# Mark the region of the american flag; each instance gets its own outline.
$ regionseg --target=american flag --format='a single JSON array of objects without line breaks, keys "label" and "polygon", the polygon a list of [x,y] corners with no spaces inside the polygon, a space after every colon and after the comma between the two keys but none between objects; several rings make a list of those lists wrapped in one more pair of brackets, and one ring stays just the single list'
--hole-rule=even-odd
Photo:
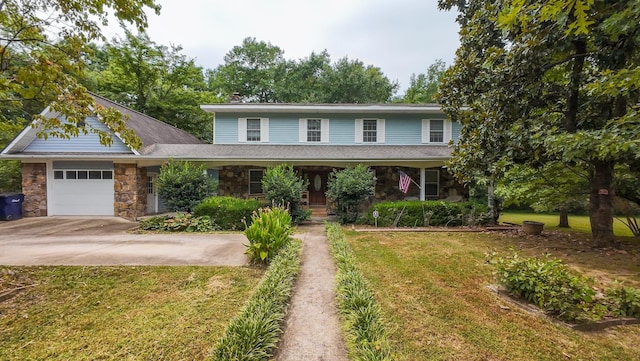
[{"label": "american flag", "polygon": [[411,179],[405,172],[401,171],[399,173],[399,190],[406,194],[408,191],[412,180]]}]

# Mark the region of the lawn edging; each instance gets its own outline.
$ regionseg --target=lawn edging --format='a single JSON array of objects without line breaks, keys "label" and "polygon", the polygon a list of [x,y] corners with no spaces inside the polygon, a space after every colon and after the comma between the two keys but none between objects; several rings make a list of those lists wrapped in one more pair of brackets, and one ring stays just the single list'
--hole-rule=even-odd
[{"label": "lawn edging", "polygon": [[391,349],[388,339],[385,322],[381,314],[381,309],[362,274],[355,264],[354,256],[347,242],[343,231],[340,225],[336,223],[326,223],[325,227],[332,255],[337,267],[336,288],[338,309],[340,313],[348,351],[351,357],[358,360],[393,360]]},{"label": "lawn edging", "polygon": [[212,359],[221,361],[226,360],[249,361],[268,360],[276,348],[283,330],[282,325],[300,269],[302,250],[302,241],[293,238],[272,260],[263,278],[252,297],[248,300],[240,314],[232,319],[221,340],[216,344],[211,353]]}]

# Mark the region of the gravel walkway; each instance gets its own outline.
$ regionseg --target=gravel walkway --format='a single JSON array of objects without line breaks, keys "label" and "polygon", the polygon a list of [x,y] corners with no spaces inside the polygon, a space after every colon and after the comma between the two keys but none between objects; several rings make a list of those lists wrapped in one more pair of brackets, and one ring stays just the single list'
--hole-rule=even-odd
[{"label": "gravel walkway", "polygon": [[335,303],[335,279],[336,269],[330,254],[327,238],[325,234],[323,225],[309,225],[298,227],[298,232],[305,233],[296,236],[303,240],[303,255],[300,273],[286,320],[283,338],[275,359],[277,361],[347,361],[346,351],[342,336]]}]

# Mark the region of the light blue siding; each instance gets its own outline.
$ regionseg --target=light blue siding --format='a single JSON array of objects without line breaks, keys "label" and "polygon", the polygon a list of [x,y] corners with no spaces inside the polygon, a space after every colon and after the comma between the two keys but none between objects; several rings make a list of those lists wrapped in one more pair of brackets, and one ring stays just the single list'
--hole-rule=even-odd
[{"label": "light blue siding", "polygon": [[43,152],[100,153],[129,153],[132,151],[103,124],[95,118],[91,117],[86,119],[86,127],[108,132],[112,136],[113,142],[110,147],[101,145],[98,134],[92,133],[84,134],[80,133],[77,137],[73,137],[70,139],[66,139],[51,137],[47,139],[37,138],[26,147],[24,153]]},{"label": "light blue siding", "polygon": [[330,118],[329,128],[330,130],[329,137],[329,144],[344,145],[355,144],[355,118],[346,118],[342,117],[338,117]]},{"label": "light blue siding", "polygon": [[215,137],[214,142],[216,144],[238,144],[238,117],[231,117],[225,115],[224,117],[220,116],[216,116],[214,128]]},{"label": "light blue siding", "polygon": [[[431,114],[413,114],[409,115],[387,114],[366,115],[356,114],[307,114],[303,113],[297,114],[253,114],[232,113],[227,114],[217,114],[215,118],[215,144],[238,144],[238,118],[255,118],[260,117],[269,119],[269,144],[299,144],[299,118],[329,118],[329,144],[340,145],[355,145],[355,119],[364,118],[374,118],[385,119],[385,145],[422,145],[422,119],[444,119],[445,115]],[[452,140],[457,141],[459,137],[460,125],[456,122],[452,127]],[[311,145],[309,142],[304,145]]]},{"label": "light blue siding", "polygon": [[274,144],[295,144],[299,143],[299,117],[291,117],[287,115],[282,115],[277,118],[272,116],[269,117],[269,143]]},{"label": "light blue siding", "polygon": [[453,122],[452,125],[452,140],[456,143],[459,141],[461,128],[461,123],[457,122]]},{"label": "light blue siding", "polygon": [[421,144],[422,130],[422,118],[418,116],[406,116],[401,118],[397,116],[394,118],[387,118],[385,122],[385,144],[392,145]]}]

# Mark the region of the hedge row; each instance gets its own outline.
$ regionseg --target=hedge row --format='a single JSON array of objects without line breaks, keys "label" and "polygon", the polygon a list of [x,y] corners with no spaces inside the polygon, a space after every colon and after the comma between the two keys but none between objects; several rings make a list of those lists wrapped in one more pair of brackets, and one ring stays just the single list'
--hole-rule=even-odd
[{"label": "hedge row", "polygon": [[355,264],[354,257],[346,241],[345,236],[340,225],[335,223],[325,225],[332,254],[337,266],[336,287],[338,307],[345,328],[347,345],[351,358],[357,360],[394,360],[388,340],[385,323],[381,315],[381,310],[373,294],[368,287],[367,283]]},{"label": "hedge row", "polygon": [[212,360],[223,361],[233,360],[238,361],[256,361],[269,360],[279,341],[282,331],[282,325],[297,277],[300,269],[302,245],[301,241],[293,239],[285,246],[271,262],[266,274],[253,295],[239,315],[232,319],[223,337],[214,348],[212,352]]},{"label": "hedge row", "polygon": [[377,225],[383,227],[390,227],[394,226],[403,227],[442,226],[470,226],[487,224],[490,219],[487,215],[488,210],[486,205],[470,202],[419,201],[398,201],[394,202],[384,202],[373,204],[367,211],[363,218],[363,223],[371,225],[375,225],[375,220],[373,215],[374,211],[378,212]]},{"label": "hedge row", "polygon": [[193,211],[194,217],[208,216],[221,230],[241,230],[245,228],[243,221],[250,222],[253,212],[257,211],[262,205],[259,201],[252,199],[247,200],[231,197],[222,197],[214,196],[206,199],[196,206]]}]

